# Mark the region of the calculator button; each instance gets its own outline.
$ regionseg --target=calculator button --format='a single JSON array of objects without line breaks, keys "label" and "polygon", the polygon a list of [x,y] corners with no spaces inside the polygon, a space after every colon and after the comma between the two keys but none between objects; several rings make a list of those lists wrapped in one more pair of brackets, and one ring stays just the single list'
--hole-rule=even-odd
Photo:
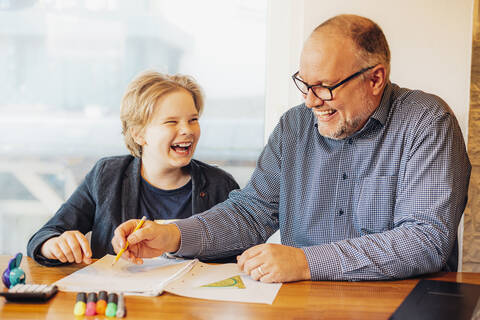
[{"label": "calculator button", "polygon": [[49,293],[55,290],[55,287],[53,286],[47,286],[49,287],[45,288],[43,292]]},{"label": "calculator button", "polygon": [[31,291],[34,292],[41,292],[48,286],[46,285],[42,284],[44,285],[36,285],[36,287]]},{"label": "calculator button", "polygon": [[19,289],[17,292],[26,292],[30,291],[31,285],[25,284],[27,285],[24,285],[20,288]]},{"label": "calculator button", "polygon": [[52,290],[52,286],[51,285],[49,286],[46,285],[43,289],[42,292],[48,292]]},{"label": "calculator button", "polygon": [[20,290],[25,286],[22,284],[18,284],[12,288],[9,289],[10,292],[20,292]]}]

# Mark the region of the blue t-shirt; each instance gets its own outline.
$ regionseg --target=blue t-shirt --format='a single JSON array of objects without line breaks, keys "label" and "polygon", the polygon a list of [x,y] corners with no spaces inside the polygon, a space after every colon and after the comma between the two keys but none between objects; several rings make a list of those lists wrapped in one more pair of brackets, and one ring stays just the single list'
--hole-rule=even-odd
[{"label": "blue t-shirt", "polygon": [[192,180],[180,188],[172,190],[164,190],[157,188],[149,183],[142,176],[141,182],[139,206],[140,212],[140,216],[146,216],[149,220],[164,219],[182,219],[192,216]]}]

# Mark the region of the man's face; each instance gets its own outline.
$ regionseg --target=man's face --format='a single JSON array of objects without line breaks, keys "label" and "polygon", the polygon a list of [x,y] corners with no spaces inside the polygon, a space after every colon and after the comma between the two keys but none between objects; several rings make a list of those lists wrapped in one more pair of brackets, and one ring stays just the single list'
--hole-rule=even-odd
[{"label": "man's face", "polygon": [[[333,99],[329,101],[324,101],[315,96],[311,89],[304,97],[306,106],[311,109],[318,121],[318,131],[323,136],[335,139],[344,139],[350,136],[362,128],[377,106],[369,90],[369,81],[359,76],[336,88],[333,92]],[[327,32],[321,32],[308,39],[302,52],[298,77],[310,85],[321,84],[325,86],[333,86],[361,69],[358,59],[354,53],[356,49],[353,43],[349,40]],[[364,75],[368,77],[369,71]]]}]

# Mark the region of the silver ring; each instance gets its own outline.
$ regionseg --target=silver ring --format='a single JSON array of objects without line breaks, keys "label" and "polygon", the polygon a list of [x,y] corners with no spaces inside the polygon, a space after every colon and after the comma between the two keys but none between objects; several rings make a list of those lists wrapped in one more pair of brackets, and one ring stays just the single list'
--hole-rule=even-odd
[{"label": "silver ring", "polygon": [[261,276],[265,275],[264,274],[263,270],[262,269],[260,265],[258,268],[257,266],[257,269]]}]

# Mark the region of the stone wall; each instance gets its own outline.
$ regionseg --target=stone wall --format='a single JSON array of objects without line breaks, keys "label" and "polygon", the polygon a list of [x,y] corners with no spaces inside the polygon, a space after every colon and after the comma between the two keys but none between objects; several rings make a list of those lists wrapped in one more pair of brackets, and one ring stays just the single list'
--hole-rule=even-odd
[{"label": "stone wall", "polygon": [[463,272],[480,272],[480,23],[479,0],[474,0],[474,7],[473,35],[472,44],[471,88],[470,93],[469,127],[468,130],[468,152],[472,167],[469,191],[469,200],[465,211],[464,218],[463,255]]}]

